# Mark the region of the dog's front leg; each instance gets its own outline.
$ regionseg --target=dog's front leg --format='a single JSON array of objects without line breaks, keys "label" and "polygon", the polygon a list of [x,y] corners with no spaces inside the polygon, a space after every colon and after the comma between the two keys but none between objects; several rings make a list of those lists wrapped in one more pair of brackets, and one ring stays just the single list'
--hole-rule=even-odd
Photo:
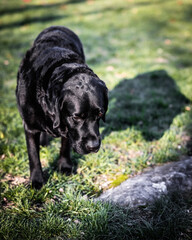
[{"label": "dog's front leg", "polygon": [[42,187],[43,183],[43,176],[42,169],[39,156],[39,148],[40,134],[39,132],[35,133],[32,133],[28,131],[25,129],[25,133],[27,146],[29,160],[30,172],[30,178],[32,182],[32,187],[39,189]]},{"label": "dog's front leg", "polygon": [[66,175],[70,175],[72,173],[72,169],[73,165],[70,157],[70,144],[68,138],[62,137],[61,140],[61,144],[60,157],[58,162],[58,166],[59,170],[61,173],[65,173]]}]

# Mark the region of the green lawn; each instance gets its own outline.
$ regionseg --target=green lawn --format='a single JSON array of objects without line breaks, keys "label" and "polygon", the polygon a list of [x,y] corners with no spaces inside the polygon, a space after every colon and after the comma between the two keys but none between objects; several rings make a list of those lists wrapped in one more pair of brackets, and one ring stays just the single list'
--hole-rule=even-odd
[{"label": "green lawn", "polygon": [[[102,191],[118,185],[127,178],[139,173],[147,167],[181,159],[183,156],[192,155],[192,40],[192,0],[117,0],[40,0],[8,0],[0,0],[0,180],[0,239],[44,239],[134,239],[150,240],[159,239],[192,239],[192,212],[191,192],[184,196],[172,196],[164,197],[154,204],[143,209],[126,209],[108,204],[95,203],[92,198],[99,195]],[[29,176],[28,160],[22,123],[17,109],[15,96],[16,78],[18,67],[25,52],[30,46],[41,30],[52,25],[63,25],[71,29],[78,34],[84,46],[87,63],[101,79],[105,81],[109,89],[109,109],[107,114],[106,123],[101,125],[103,140],[101,150],[96,154],[83,156],[73,153],[74,164],[77,168],[77,174],[70,176],[61,175],[55,169],[55,160],[59,157],[60,139],[54,139],[48,147],[41,147],[41,160],[45,174],[48,180],[45,186],[39,191],[34,190],[27,184]]]}]

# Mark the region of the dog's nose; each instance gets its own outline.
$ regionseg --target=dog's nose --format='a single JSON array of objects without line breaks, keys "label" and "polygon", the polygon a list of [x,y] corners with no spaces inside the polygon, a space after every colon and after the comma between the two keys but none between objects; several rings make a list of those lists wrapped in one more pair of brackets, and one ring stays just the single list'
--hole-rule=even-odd
[{"label": "dog's nose", "polygon": [[86,145],[88,151],[91,152],[97,152],[99,149],[100,145],[100,141],[99,140],[95,140],[93,141],[88,141],[88,143]]}]

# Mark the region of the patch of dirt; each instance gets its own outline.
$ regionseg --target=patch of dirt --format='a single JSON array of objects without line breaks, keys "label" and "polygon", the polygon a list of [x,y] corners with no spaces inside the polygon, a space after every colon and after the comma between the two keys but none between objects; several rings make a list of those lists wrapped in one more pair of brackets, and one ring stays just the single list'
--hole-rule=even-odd
[{"label": "patch of dirt", "polygon": [[11,185],[15,186],[21,184],[27,184],[29,181],[30,180],[26,177],[17,176],[13,176],[10,174],[6,174],[2,180],[1,178],[1,182],[7,182]]},{"label": "patch of dirt", "polygon": [[112,180],[110,175],[104,174],[100,174],[102,175],[97,176],[95,183],[97,185],[99,185],[99,189],[104,191],[108,189],[109,189],[109,187],[111,184],[113,180]]}]

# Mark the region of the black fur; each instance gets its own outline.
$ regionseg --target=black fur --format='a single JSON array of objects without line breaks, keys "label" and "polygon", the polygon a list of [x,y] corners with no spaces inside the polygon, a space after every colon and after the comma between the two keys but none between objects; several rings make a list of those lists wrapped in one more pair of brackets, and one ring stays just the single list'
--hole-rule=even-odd
[{"label": "black fur", "polygon": [[25,131],[30,167],[30,176],[32,184],[35,188],[40,188],[43,184],[43,175],[39,156],[40,134],[44,136],[42,143],[46,145],[45,132],[54,137],[61,137],[61,144],[60,157],[58,163],[59,171],[67,173],[71,173],[72,169],[72,163],[70,157],[70,145],[77,153],[84,154],[98,151],[100,146],[101,141],[99,131],[99,121],[101,117],[104,120],[108,104],[107,89],[105,85],[91,69],[86,64],[82,45],[78,37],[70,30],[64,27],[53,26],[42,31],[36,39],[31,49],[27,51],[26,55],[21,63],[18,73],[16,93],[18,106],[23,122]]}]

